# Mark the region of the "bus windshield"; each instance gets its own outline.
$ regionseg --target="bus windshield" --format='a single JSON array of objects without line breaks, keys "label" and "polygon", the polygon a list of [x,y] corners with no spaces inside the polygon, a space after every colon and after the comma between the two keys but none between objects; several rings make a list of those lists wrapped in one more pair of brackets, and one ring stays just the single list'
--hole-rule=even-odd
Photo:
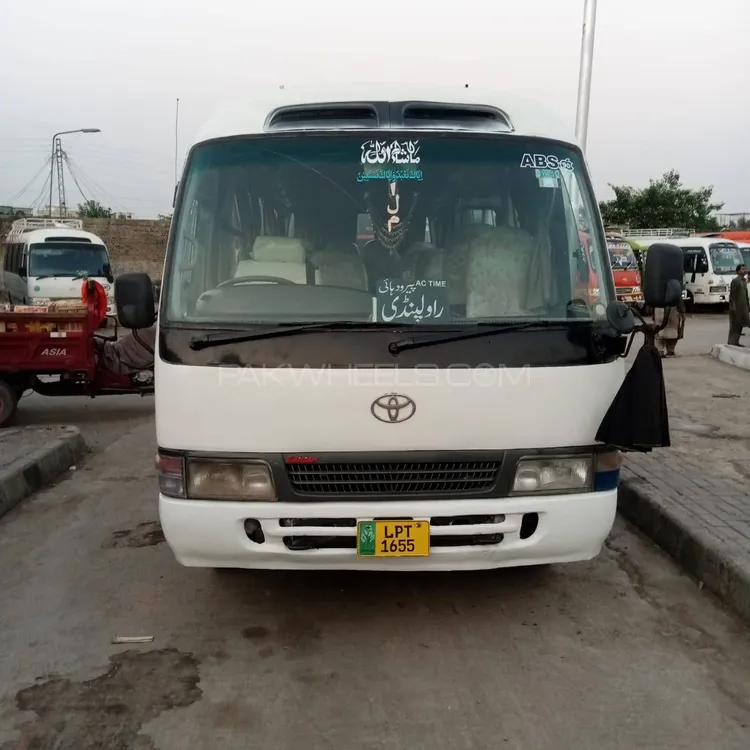
[{"label": "bus windshield", "polygon": [[107,275],[107,268],[109,260],[106,249],[103,245],[87,243],[61,242],[36,243],[30,246],[29,261],[29,276],[38,278],[43,277],[103,277]]},{"label": "bus windshield", "polygon": [[[611,282],[590,273],[590,265],[606,268],[603,238],[598,231],[590,232],[586,254],[578,229],[579,217],[591,228],[599,225],[596,206],[579,151],[547,140],[406,133],[397,134],[310,134],[235,138],[199,144],[191,151],[174,220],[175,226],[165,274],[165,322],[234,324],[346,321],[411,324],[460,323],[526,318],[540,320],[603,319],[605,306],[612,297]],[[593,295],[586,294],[588,284],[597,286]]]},{"label": "bus windshield", "polygon": [[710,250],[711,260],[716,274],[734,274],[738,265],[743,264],[743,257],[737,246],[731,243],[718,243],[710,246]]},{"label": "bus windshield", "polygon": [[607,244],[611,266],[614,271],[632,269],[637,267],[637,261],[632,246],[626,241],[615,238],[607,237]]}]

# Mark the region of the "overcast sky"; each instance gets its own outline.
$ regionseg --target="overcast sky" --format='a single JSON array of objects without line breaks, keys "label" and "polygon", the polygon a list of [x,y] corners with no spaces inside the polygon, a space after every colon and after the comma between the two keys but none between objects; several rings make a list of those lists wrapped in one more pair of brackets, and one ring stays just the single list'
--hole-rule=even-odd
[{"label": "overcast sky", "polygon": [[[583,0],[399,0],[393,3],[356,3],[351,0],[273,0],[107,0],[0,0],[0,71],[0,203],[27,207],[44,194],[45,166],[55,131],[98,126],[100,134],[65,136],[64,145],[85,196],[144,218],[170,212],[174,185],[175,99],[180,98],[179,145],[180,164],[193,135],[218,103],[228,98],[249,99],[258,85],[368,80],[469,84],[523,93],[542,101],[573,125],[575,112]],[[677,169],[688,186],[712,185],[726,212],[750,211],[750,58],[748,47],[750,4],[749,0],[599,0],[588,151],[599,199],[612,197],[607,183],[641,185],[670,169]],[[81,200],[71,177],[65,175],[69,206]]]}]

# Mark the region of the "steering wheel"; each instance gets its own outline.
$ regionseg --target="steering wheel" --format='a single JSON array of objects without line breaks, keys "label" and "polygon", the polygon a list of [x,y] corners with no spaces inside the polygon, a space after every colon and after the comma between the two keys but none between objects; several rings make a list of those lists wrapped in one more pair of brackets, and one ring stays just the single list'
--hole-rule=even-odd
[{"label": "steering wheel", "polygon": [[294,285],[297,283],[283,277],[269,276],[262,276],[242,276],[231,278],[220,283],[215,287],[218,288],[237,285],[242,283],[253,282],[267,282],[279,284],[289,284]]}]

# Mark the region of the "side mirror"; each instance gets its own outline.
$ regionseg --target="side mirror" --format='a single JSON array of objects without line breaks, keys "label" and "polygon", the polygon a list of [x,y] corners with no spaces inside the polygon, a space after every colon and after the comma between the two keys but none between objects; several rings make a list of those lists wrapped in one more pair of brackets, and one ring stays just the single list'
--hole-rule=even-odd
[{"label": "side mirror", "polygon": [[682,249],[674,245],[659,243],[649,246],[644,272],[643,286],[644,301],[647,306],[654,308],[675,307],[680,301],[682,296],[684,259]]},{"label": "side mirror", "polygon": [[19,267],[18,271],[18,275],[22,278],[27,278],[27,268],[25,264],[21,264]]},{"label": "side mirror", "polygon": [[632,333],[636,326],[636,320],[633,312],[629,306],[625,303],[620,301],[611,301],[606,308],[606,316],[608,321],[617,333],[624,335]]},{"label": "side mirror", "polygon": [[119,323],[126,328],[137,330],[148,328],[154,325],[156,318],[153,282],[148,274],[140,272],[132,272],[119,275],[115,281],[114,295]]},{"label": "side mirror", "polygon": [[114,276],[112,272],[111,263],[105,263],[103,268],[104,274],[107,280],[110,284],[114,283]]}]

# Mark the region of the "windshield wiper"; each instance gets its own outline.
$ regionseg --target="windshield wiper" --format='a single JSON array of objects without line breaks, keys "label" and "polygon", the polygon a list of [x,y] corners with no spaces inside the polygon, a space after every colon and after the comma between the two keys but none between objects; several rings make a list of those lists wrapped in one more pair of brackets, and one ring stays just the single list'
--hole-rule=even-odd
[{"label": "windshield wiper", "polygon": [[50,274],[44,274],[40,276],[34,277],[38,280],[50,278],[68,277],[72,277],[72,274],[64,273],[54,273]]},{"label": "windshield wiper", "polygon": [[461,340],[514,332],[531,328],[557,329],[569,327],[571,324],[588,323],[592,321],[579,319],[564,322],[556,321],[528,321],[521,323],[510,323],[503,325],[478,322],[473,324],[472,330],[460,331],[453,334],[443,335],[428,335],[399,340],[390,343],[388,347],[390,353],[395,356],[401,351]]},{"label": "windshield wiper", "polygon": [[[348,321],[330,321],[286,326],[282,324],[275,327],[252,331],[246,331],[211,333],[192,338],[189,343],[190,349],[199,350],[224,344],[241,343],[256,340],[299,334],[320,330],[347,329],[381,327],[383,324],[346,320]],[[385,327],[394,328],[393,324]]]}]

